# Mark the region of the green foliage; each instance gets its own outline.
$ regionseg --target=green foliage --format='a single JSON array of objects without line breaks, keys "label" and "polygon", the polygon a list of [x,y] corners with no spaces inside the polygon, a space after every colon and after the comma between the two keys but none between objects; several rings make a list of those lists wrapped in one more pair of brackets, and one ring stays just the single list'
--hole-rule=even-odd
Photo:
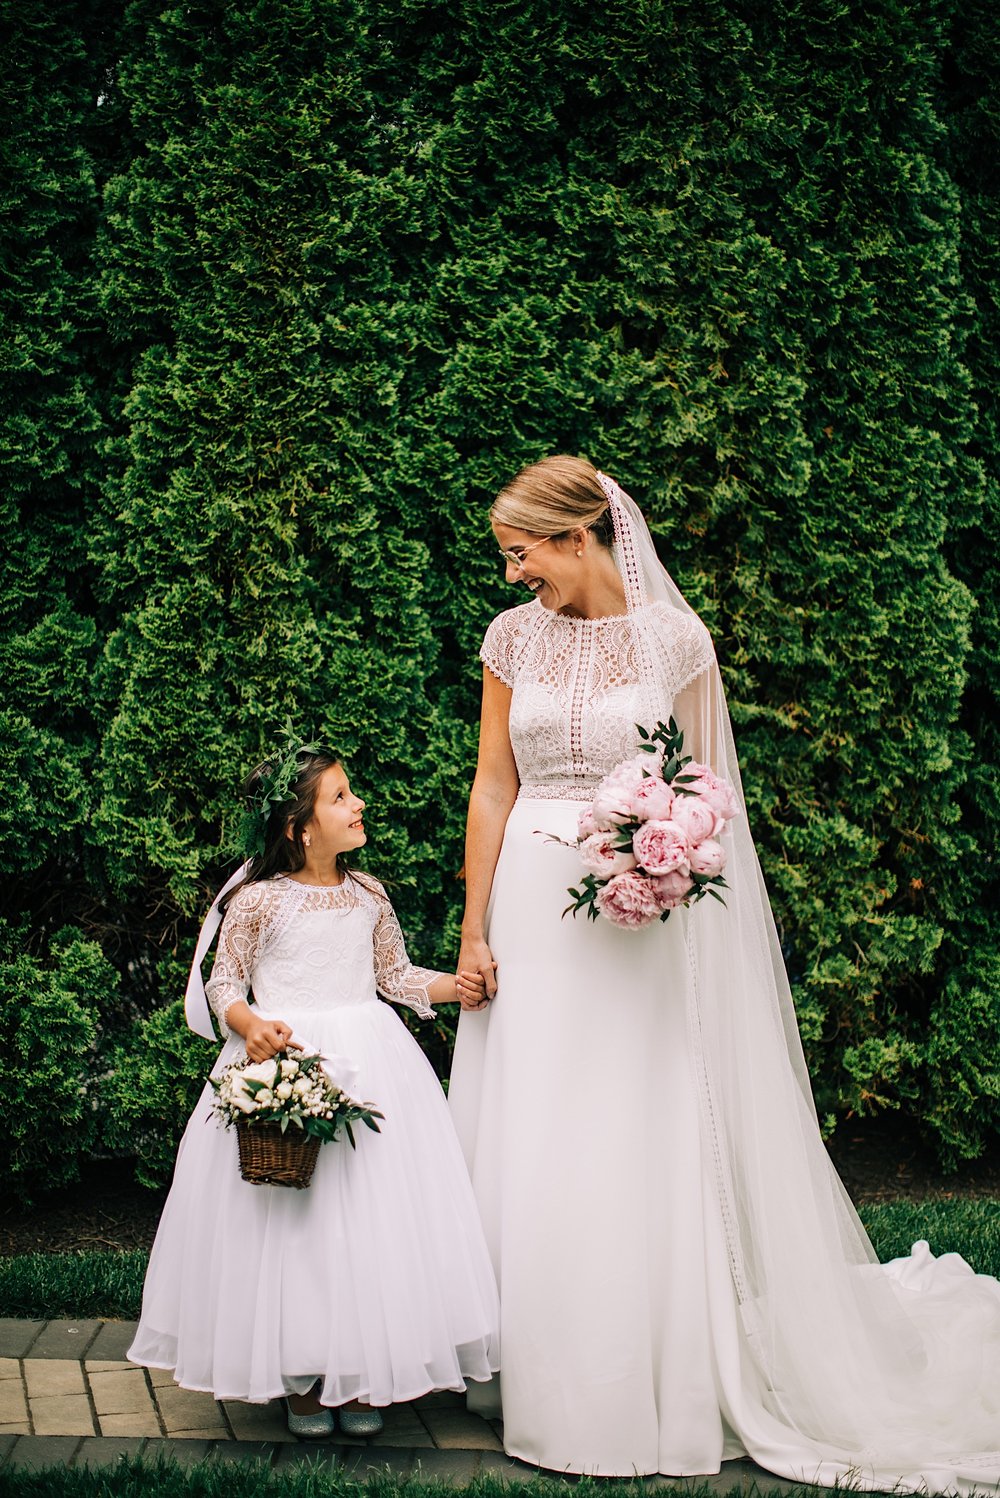
[{"label": "green foliage", "polygon": [[4,1172],[22,1193],[37,1181],[55,1186],[77,1178],[80,1162],[94,1143],[97,1133],[95,1067],[99,1006],[114,1001],[119,976],[95,942],[87,941],[68,928],[56,934],[49,952],[38,958],[24,948],[24,933],[0,926],[0,1043],[6,1058],[5,1123],[0,1151]]},{"label": "green foliage", "polygon": [[108,1070],[100,1085],[104,1148],[137,1155],[136,1176],[144,1184],[153,1188],[166,1184],[171,1177],[178,1143],[189,1115],[202,1090],[217,1048],[192,1033],[185,1024],[182,1000],[176,1000],[135,1022],[111,1052]]},{"label": "green foliage", "polygon": [[[236,787],[290,716],[339,747],[369,805],[370,866],[388,881],[416,960],[448,967],[455,956],[464,801],[475,758],[479,639],[492,613],[518,599],[501,586],[484,514],[493,491],[519,464],[555,450],[586,452],[642,502],[671,570],[714,632],[736,724],[749,801],[824,1116],[905,1108],[953,1162],[995,1138],[998,978],[993,949],[998,829],[998,297],[996,13],[986,2],[784,0],[753,12],[727,1],[600,9],[562,0],[513,7],[434,0],[286,0],[265,7],[162,7],[149,0],[79,2],[48,16],[16,3],[5,201],[12,280],[5,291],[6,404],[16,438],[3,462],[1,803],[11,919],[27,919],[38,951],[67,922],[96,938],[123,979],[101,1022],[113,1062],[99,1112],[103,1147],[143,1145],[146,1177],[161,1180],[205,1057],[176,1020],[179,978],[238,818]],[[428,1042],[446,1071],[451,1022],[441,1018]],[[148,1042],[147,1104],[130,1091]]]}]

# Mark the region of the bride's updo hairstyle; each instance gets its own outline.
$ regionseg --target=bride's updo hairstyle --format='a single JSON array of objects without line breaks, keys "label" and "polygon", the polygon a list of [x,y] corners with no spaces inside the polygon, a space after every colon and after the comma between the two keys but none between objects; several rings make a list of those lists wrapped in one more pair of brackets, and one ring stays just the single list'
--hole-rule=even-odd
[{"label": "bride's updo hairstyle", "polygon": [[558,539],[579,527],[591,530],[602,545],[610,547],[614,539],[611,513],[595,467],[585,459],[563,454],[548,457],[525,467],[498,494],[490,510],[490,522]]}]

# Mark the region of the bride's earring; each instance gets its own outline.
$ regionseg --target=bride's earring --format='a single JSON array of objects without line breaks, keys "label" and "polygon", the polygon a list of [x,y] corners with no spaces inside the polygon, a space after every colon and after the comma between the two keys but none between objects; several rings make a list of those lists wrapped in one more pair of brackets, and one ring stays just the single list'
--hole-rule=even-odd
[{"label": "bride's earring", "polygon": [[311,838],[308,834],[304,834],[302,839],[304,846],[311,846]]}]

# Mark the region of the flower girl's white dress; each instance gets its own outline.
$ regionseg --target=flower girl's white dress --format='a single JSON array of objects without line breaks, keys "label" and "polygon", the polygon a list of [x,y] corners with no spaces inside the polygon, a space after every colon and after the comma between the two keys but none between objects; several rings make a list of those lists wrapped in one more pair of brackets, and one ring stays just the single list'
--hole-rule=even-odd
[{"label": "flower girl's white dress", "polygon": [[[575,839],[577,817],[603,775],[638,750],[636,727],[676,711],[697,759],[714,759],[711,720],[697,716],[716,668],[710,636],[696,616],[656,601],[629,618],[579,619],[553,614],[536,601],[498,615],[486,635],[482,660],[511,691],[510,736],[522,785],[506,827],[486,919],[500,987],[488,1009],[461,1015],[449,1099],[470,1166],[500,1284],[503,1347],[502,1402],[507,1452],[547,1468],[604,1475],[713,1473],[724,1458],[749,1452],[763,1467],[798,1480],[935,1492],[993,1488],[1000,1478],[1000,1286],[951,1254],[935,1260],[925,1246],[884,1269],[877,1264],[823,1148],[812,1109],[788,1059],[797,1040],[779,1031],[766,1004],[747,1002],[772,967],[765,921],[754,914],[755,861],[732,859],[726,910],[709,899],[637,932],[561,915],[583,870],[576,852],[544,838]],[[660,696],[653,702],[643,684],[640,650],[656,662]],[[704,1053],[731,1059],[730,1069],[705,1078]],[[736,1039],[708,1049],[713,1026]],[[725,1125],[739,1104],[743,1137]],[[485,1410],[484,1390],[474,1389],[469,1403]],[[743,818],[730,836],[749,838]]]},{"label": "flower girl's white dress", "polygon": [[[404,1024],[378,993],[431,1017],[426,988],[437,974],[409,965],[398,923],[378,882],[360,875],[334,888],[305,885],[284,877],[242,887],[229,905],[207,994],[223,1026],[227,1006],[252,989],[257,1012],[286,1021],[303,1039],[327,1054],[349,1057],[359,1069],[357,1094],[385,1114],[379,1135],[359,1124],[354,1151],[344,1137],[321,1146],[311,1186],[303,1190],[245,1183],[239,1173],[235,1130],[223,1128],[211,1111],[212,1091],[207,1084],[182,1138],[172,1185],[153,1246],[131,1361],[173,1371],[180,1386],[253,1402],[305,1391],[320,1377],[322,1402],[333,1407],[357,1397],[379,1406],[489,1378],[498,1365],[496,1288],[469,1180],[438,1078]],[[246,1054],[239,1036],[228,1037],[214,1070]]]}]

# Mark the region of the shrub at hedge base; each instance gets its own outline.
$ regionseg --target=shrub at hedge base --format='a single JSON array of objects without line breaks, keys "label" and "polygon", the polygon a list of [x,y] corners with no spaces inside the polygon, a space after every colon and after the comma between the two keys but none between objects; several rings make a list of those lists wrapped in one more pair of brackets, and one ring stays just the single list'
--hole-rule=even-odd
[{"label": "shrub at hedge base", "polygon": [[[978,1153],[996,1133],[998,971],[990,959],[996,835],[996,600],[980,595],[996,569],[996,151],[991,18],[984,7],[776,3],[758,14],[731,3],[597,10],[566,0],[517,6],[287,0],[265,8],[167,8],[140,1],[21,24],[21,48],[34,59],[31,106],[50,132],[55,175],[75,192],[40,198],[37,158],[22,151],[7,195],[40,216],[23,240],[22,341],[43,384],[11,383],[9,398],[65,467],[22,464],[2,524],[31,531],[31,569],[4,572],[0,600],[14,631],[5,659],[12,732],[34,721],[45,749],[0,755],[11,814],[12,918],[24,919],[35,952],[66,922],[97,942],[122,979],[102,1014],[98,1058],[102,1147],[144,1150],[144,1176],[160,1180],[206,1057],[181,1028],[176,1003],[201,912],[223,877],[237,783],[287,716],[338,744],[369,807],[367,863],[389,881],[416,961],[448,968],[456,955],[464,800],[474,767],[480,637],[492,613],[522,596],[504,587],[484,513],[493,491],[520,464],[555,450],[582,451],[615,474],[644,505],[666,561],[715,634],[736,726],[749,803],[824,1120],[905,1107],[949,1162]],[[31,527],[32,506],[58,482],[63,529]],[[47,756],[61,789],[34,802],[22,789]],[[423,1035],[445,1073],[453,1016]]]}]

